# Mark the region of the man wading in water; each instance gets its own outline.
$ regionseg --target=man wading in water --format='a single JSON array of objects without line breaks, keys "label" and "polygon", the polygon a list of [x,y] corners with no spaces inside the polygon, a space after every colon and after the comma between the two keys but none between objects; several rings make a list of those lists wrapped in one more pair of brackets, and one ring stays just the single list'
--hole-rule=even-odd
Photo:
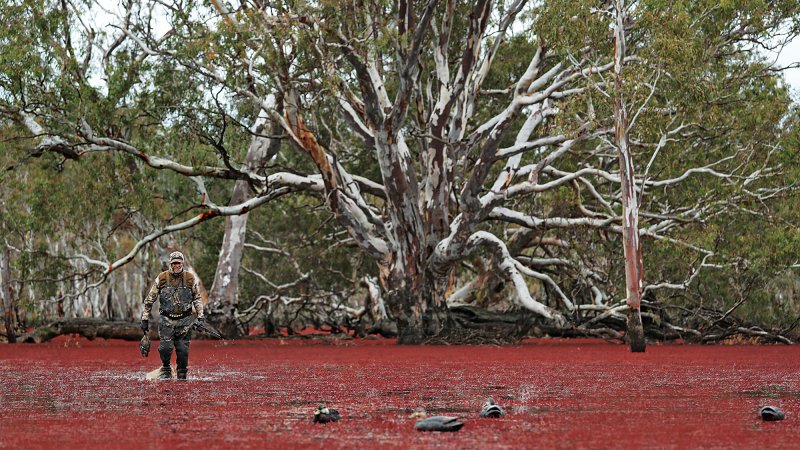
[{"label": "man wading in water", "polygon": [[202,325],[204,321],[203,307],[199,293],[197,280],[193,274],[183,270],[184,258],[183,253],[175,251],[169,255],[170,263],[170,269],[159,274],[144,300],[144,309],[141,319],[141,327],[146,334],[149,329],[149,318],[152,307],[156,300],[160,300],[159,312],[160,316],[158,331],[160,342],[158,348],[162,363],[159,379],[171,379],[172,373],[170,363],[173,347],[175,348],[177,364],[177,380],[186,380],[188,367],[189,346],[192,326],[195,320],[191,310],[193,306],[197,314],[197,321]]}]

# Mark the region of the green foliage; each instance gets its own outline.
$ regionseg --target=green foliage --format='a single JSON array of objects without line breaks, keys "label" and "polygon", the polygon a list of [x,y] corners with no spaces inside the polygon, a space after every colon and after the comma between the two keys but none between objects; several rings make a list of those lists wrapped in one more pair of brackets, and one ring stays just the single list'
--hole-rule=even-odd
[{"label": "green foliage", "polygon": [[[234,13],[241,28],[223,20],[208,5],[190,4],[171,12],[168,20],[178,31],[160,44],[167,57],[136,58],[139,48],[130,39],[111,55],[107,66],[82,68],[83,46],[88,38],[74,9],[64,10],[61,2],[0,0],[0,132],[0,161],[7,170],[0,172],[0,229],[8,245],[26,249],[15,260],[15,271],[43,297],[54,295],[55,283],[35,281],[69,274],[70,262],[51,254],[57,250],[89,249],[112,261],[127,253],[138,239],[157,228],[198,215],[195,185],[187,178],[171,171],[149,169],[140,158],[121,152],[86,153],[76,162],[57,154],[32,152],[39,140],[21,125],[18,111],[40,111],[41,125],[68,138],[79,138],[75,123],[88,122],[97,136],[112,138],[189,166],[223,166],[221,148],[236,167],[242,165],[251,137],[248,131],[260,108],[240,88],[260,98],[291,78],[302,118],[321,144],[351,172],[380,182],[382,176],[373,149],[342,120],[338,99],[360,91],[361,84],[341,51],[340,30],[356,56],[375,58],[390,99],[397,93],[397,54],[410,40],[397,31],[395,2],[274,2],[275,20],[266,24],[258,10],[242,8]],[[799,305],[775,300],[797,274],[786,269],[800,254],[797,186],[800,122],[785,87],[760,53],[751,51],[756,42],[767,43],[780,25],[796,33],[800,17],[797,1],[684,1],[640,0],[631,9],[626,51],[637,58],[624,66],[624,97],[635,123],[630,131],[636,174],[643,174],[663,134],[683,124],[680,132],[668,138],[649,168],[648,180],[668,180],[712,163],[717,173],[734,173],[736,181],[695,172],[679,184],[648,188],[641,197],[643,211],[657,215],[666,210],[685,222],[672,233],[683,245],[665,240],[643,240],[646,280],[653,283],[686,279],[703,257],[691,245],[711,249],[716,255],[686,291],[656,294],[658,299],[679,306],[702,305],[726,310],[746,295],[739,312],[779,326],[791,323]],[[376,270],[343,236],[320,196],[290,195],[250,213],[248,242],[260,243],[257,234],[265,237],[289,255],[245,250],[244,266],[278,285],[298,279],[298,269],[311,277],[286,295],[352,290],[357,277]],[[610,62],[614,46],[606,2],[553,0],[531,4],[501,46],[482,88],[497,91],[513,88],[541,44],[547,49],[543,72],[559,64],[601,65]],[[528,256],[561,256],[591,266],[613,300],[624,296],[624,277],[619,234],[587,226],[537,231],[537,238],[559,238],[571,244],[558,255],[550,255],[534,244],[521,251]],[[613,128],[612,79],[587,76],[576,85],[586,90],[558,103],[559,115],[548,120],[535,135],[594,133]],[[595,200],[586,187],[576,183],[508,202],[518,210],[539,218],[582,216],[581,207],[620,214],[619,201],[607,208]],[[211,282],[224,230],[222,218],[177,235],[206,285]],[[609,134],[583,141],[557,162],[559,170],[572,171],[591,165],[614,175],[618,168],[616,154],[603,150]],[[464,49],[472,3],[456,2],[449,57],[452,82]],[[276,159],[263,164],[258,172],[287,171],[311,174],[317,169],[309,157],[284,145]],[[579,267],[548,271],[570,295],[586,303],[593,297]],[[479,94],[476,114],[466,133],[506,108],[512,93]],[[425,42],[419,64],[421,79],[414,99],[425,103],[425,88],[435,89],[433,42]],[[425,113],[403,124],[421,173]],[[256,276],[243,271],[240,296],[244,307],[271,289]],[[233,182],[208,178],[205,184],[213,201],[227,204]],[[743,189],[740,181],[768,161],[781,164],[775,172]],[[687,211],[697,204],[730,205],[699,222]],[[480,224],[499,236],[515,231],[506,224]],[[500,147],[512,145],[519,122],[501,138]],[[522,165],[538,162],[541,155],[531,151],[523,157]],[[439,5],[434,23],[440,28],[444,5]],[[642,216],[643,226],[652,226],[660,219]],[[142,20],[133,27],[140,35],[149,24]],[[458,173],[454,192],[470,173]],[[598,190],[610,195],[610,183],[597,184]],[[493,44],[493,36],[484,42],[482,53]],[[504,169],[497,163],[490,174]],[[542,183],[556,177],[542,175]]]}]

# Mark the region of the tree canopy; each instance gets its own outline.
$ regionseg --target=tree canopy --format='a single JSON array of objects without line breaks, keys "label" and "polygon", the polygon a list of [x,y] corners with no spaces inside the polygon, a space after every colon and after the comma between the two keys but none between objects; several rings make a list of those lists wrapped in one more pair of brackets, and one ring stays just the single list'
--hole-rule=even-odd
[{"label": "tree canopy", "polygon": [[[642,316],[663,337],[721,338],[738,329],[783,335],[798,322],[798,115],[780,71],[765,54],[795,37],[800,29],[800,5],[795,1],[745,2],[639,0],[624,5],[624,24],[615,27],[615,2],[528,1],[219,2],[122,0],[117,6],[77,1],[0,1],[0,76],[2,228],[12,296],[29,317],[44,319],[66,300],[73,315],[133,318],[147,284],[170,248],[183,248],[201,279],[218,287],[221,246],[242,245],[238,302],[224,312],[234,321],[272,320],[279,309],[316,324],[360,320],[367,310],[396,324],[401,342],[459,339],[452,309],[465,305],[529,314],[550,331],[621,337],[627,308],[623,251],[623,180],[619,168],[615,99],[623,98],[644,272]],[[615,29],[624,35],[625,54],[615,72]],[[250,216],[245,226],[224,226],[219,217]],[[735,317],[753,321],[745,327]]]}]

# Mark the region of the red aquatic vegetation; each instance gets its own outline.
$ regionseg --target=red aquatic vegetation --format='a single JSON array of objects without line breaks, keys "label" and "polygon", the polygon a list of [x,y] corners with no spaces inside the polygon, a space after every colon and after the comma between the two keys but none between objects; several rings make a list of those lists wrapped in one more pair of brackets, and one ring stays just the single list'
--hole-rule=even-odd
[{"label": "red aquatic vegetation", "polygon": [[[303,448],[570,448],[688,448],[795,448],[800,429],[800,347],[651,345],[644,354],[629,353],[627,347],[590,340],[539,340],[508,347],[398,346],[388,340],[309,341],[283,340],[257,341],[193,341],[188,383],[145,381],[144,374],[160,365],[156,352],[143,360],[135,342],[99,341],[63,337],[46,344],[0,345],[0,448],[168,448],[172,447]],[[467,424],[457,433],[417,433],[408,415],[418,406],[433,414],[461,416]],[[341,411],[341,421],[322,425],[312,423],[313,412],[321,402]],[[499,419],[479,419],[480,407],[490,394],[508,413]],[[763,422],[757,410],[768,403],[786,410],[786,421]]]}]

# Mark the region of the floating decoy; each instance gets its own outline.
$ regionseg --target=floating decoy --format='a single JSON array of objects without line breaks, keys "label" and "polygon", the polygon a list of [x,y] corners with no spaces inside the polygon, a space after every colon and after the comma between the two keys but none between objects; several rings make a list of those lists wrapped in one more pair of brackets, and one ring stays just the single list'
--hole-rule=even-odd
[{"label": "floating decoy", "polygon": [[495,403],[494,399],[490,396],[484,404],[480,413],[480,417],[485,418],[497,418],[503,416],[505,413],[501,407]]},{"label": "floating decoy", "polygon": [[325,404],[320,404],[314,412],[313,423],[319,423],[323,424],[340,420],[341,416],[337,409],[328,408]]},{"label": "floating decoy", "polygon": [[765,406],[760,409],[759,414],[763,420],[768,421],[779,421],[784,419],[785,415],[784,411],[780,408],[775,406]]},{"label": "floating decoy", "polygon": [[437,416],[427,417],[427,414],[424,409],[419,408],[412,413],[410,417],[418,419],[414,427],[419,431],[457,432],[465,425],[458,417],[446,416]]}]

